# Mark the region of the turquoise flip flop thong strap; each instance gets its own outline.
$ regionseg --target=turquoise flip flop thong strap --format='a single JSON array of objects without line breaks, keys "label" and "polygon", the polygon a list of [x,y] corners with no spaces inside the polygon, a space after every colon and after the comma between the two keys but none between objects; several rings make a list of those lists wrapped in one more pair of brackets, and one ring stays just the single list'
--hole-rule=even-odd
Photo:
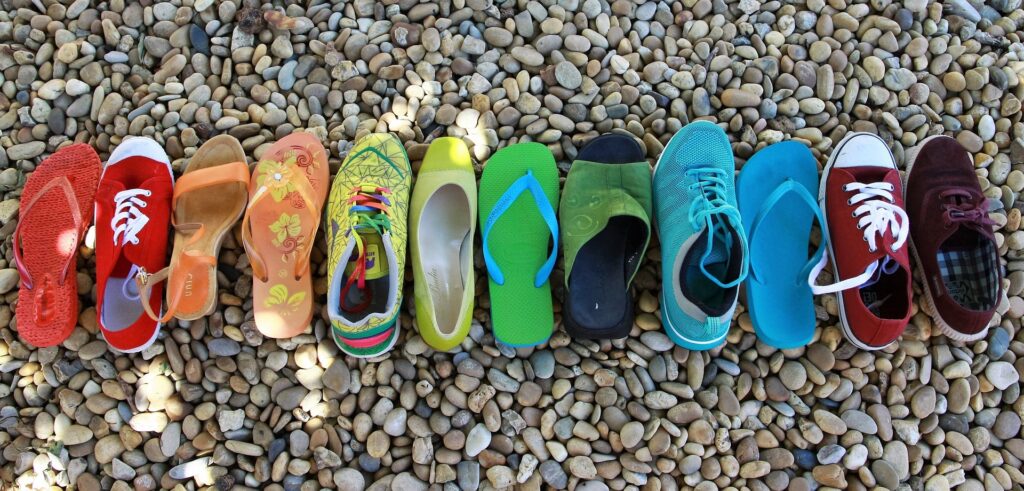
[{"label": "turquoise flip flop thong strap", "polygon": [[532,171],[528,170],[526,174],[512,183],[499,199],[489,215],[483,230],[483,254],[488,273],[493,281],[499,285],[504,285],[504,276],[496,261],[492,256],[488,241],[491,230],[504,213],[510,209],[520,195],[529,191],[537,205],[540,214],[546,223],[553,239],[553,246],[547,260],[538,271],[535,277],[534,284],[535,289],[541,287],[547,280],[554,268],[557,256],[559,231],[556,215],[541,185],[533,175]]},{"label": "turquoise flip flop thong strap", "polygon": [[[827,264],[828,259],[825,253],[826,240],[822,240],[814,254],[802,270],[801,277],[806,277],[808,284],[815,295],[834,293],[861,285],[874,274],[877,264],[870,266],[865,273],[849,279],[839,281],[830,285],[817,285],[816,280]],[[785,182],[781,183],[765,200],[762,207],[752,221],[750,229],[750,242],[755,244],[760,224],[771,213],[784,196],[791,193],[801,198],[813,212],[819,224],[824,223],[824,217],[815,198],[811,196],[804,186],[792,179],[787,178]],[[750,273],[754,280],[761,284],[767,283],[758,273],[757,265],[752,262],[750,266]]]}]

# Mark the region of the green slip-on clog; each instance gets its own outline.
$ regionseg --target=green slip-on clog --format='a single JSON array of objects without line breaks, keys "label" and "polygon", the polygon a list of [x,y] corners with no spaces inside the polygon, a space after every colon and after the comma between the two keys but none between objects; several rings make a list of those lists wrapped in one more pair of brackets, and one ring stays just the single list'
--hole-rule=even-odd
[{"label": "green slip-on clog", "polygon": [[419,171],[412,195],[409,226],[411,233],[410,243],[413,268],[417,326],[426,344],[437,350],[446,351],[456,348],[467,335],[471,325],[474,301],[473,239],[476,227],[477,193],[475,176],[469,149],[459,138],[443,137],[433,141],[429,147]]},{"label": "green slip-on clog", "polygon": [[643,258],[651,236],[650,218],[652,211],[651,166],[644,158],[645,152],[634,137],[618,134],[606,134],[591,140],[580,152],[568,173],[560,205],[566,290],[563,312],[563,324],[567,332],[574,337],[592,339],[620,338],[627,336],[634,323],[634,302],[629,288]]},{"label": "green slip-on clog", "polygon": [[528,347],[544,343],[552,334],[554,322],[549,277],[557,259],[559,228],[555,212],[558,205],[559,189],[559,175],[553,156],[545,145],[531,142],[512,145],[496,152],[486,164],[480,181],[479,198],[479,215],[483,241],[483,254],[488,271],[491,319],[495,337],[501,342],[514,347]]}]

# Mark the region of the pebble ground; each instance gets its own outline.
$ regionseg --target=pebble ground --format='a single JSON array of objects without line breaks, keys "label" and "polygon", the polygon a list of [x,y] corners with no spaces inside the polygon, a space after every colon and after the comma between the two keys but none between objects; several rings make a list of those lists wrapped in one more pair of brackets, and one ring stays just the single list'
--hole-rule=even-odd
[{"label": "pebble ground", "polygon": [[[685,0],[678,2],[634,0],[401,0],[334,2],[169,1],[3,0],[0,17],[0,487],[136,490],[172,489],[381,490],[544,488],[606,490],[883,488],[926,491],[1020,489],[1024,484],[1021,392],[1024,237],[1021,227],[1024,152],[1022,0],[794,0]],[[339,357],[321,315],[304,335],[281,341],[262,338],[252,323],[250,270],[236,236],[229,238],[220,257],[220,308],[206,320],[168,325],[154,347],[131,357],[111,352],[96,331],[92,241],[81,247],[79,291],[84,292],[77,329],[59,348],[35,349],[19,340],[12,313],[18,278],[10,247],[22,185],[39,160],[69,141],[91,142],[104,158],[126,135],[148,135],[164,145],[177,171],[211,134],[234,134],[254,159],[281,136],[304,127],[325,141],[335,170],[356,138],[371,131],[393,131],[406,144],[415,168],[432,138],[448,134],[465,139],[480,167],[499,146],[532,139],[549,145],[564,172],[584,141],[609,130],[636,135],[653,162],[672,133],[693,119],[713,120],[728,128],[739,166],[758,148],[789,137],[807,143],[821,162],[848,130],[877,132],[890,143],[901,167],[907,150],[930,134],[954,135],[971,153],[991,207],[1006,273],[1006,291],[988,339],[964,346],[936,333],[928,317],[917,310],[901,343],[878,352],[861,352],[842,340],[833,296],[818,298],[819,330],[808,348],[779,351],[758,343],[742,307],[725,346],[704,354],[675,348],[659,328],[657,245],[636,280],[638,321],[627,340],[578,342],[559,332],[543,347],[516,350],[495,344],[490,332],[485,277],[478,257],[476,324],[458,354],[432,353],[410,327],[391,355],[367,362]],[[320,303],[326,288],[323,238],[313,254]]]}]

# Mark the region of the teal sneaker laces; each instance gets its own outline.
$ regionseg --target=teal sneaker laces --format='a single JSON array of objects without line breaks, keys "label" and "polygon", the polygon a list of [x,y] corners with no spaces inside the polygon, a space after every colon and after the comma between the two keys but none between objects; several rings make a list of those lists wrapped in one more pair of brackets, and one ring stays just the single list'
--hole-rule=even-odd
[{"label": "teal sneaker laces", "polygon": [[[689,194],[696,197],[688,212],[688,216],[691,226],[695,229],[705,228],[709,231],[703,255],[700,261],[700,269],[707,278],[721,288],[734,288],[746,279],[749,268],[748,246],[745,235],[742,231],[742,220],[738,209],[727,201],[726,180],[729,176],[725,170],[714,168],[699,168],[685,171],[685,176],[694,180],[688,187]],[[724,282],[708,270],[707,266],[715,251],[716,240],[723,244],[726,251],[731,251],[734,246],[734,240],[738,241],[741,249],[741,261],[739,274],[732,281]],[[728,261],[731,255],[727,252],[723,260]]]}]

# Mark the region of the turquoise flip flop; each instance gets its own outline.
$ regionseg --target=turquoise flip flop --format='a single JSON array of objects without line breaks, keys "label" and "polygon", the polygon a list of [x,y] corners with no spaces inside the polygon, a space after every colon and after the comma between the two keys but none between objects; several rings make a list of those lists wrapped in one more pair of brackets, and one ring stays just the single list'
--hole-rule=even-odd
[{"label": "turquoise flip flop", "polygon": [[750,260],[750,274],[746,281],[747,306],[756,332],[762,342],[780,349],[794,348],[808,344],[814,336],[816,319],[813,298],[816,288],[812,283],[826,263],[824,239],[813,256],[808,258],[811,230],[815,219],[823,224],[823,218],[814,194],[819,186],[816,161],[807,147],[799,142],[787,141],[771,145],[756,153],[743,167],[737,180],[739,208],[748,237]]}]

